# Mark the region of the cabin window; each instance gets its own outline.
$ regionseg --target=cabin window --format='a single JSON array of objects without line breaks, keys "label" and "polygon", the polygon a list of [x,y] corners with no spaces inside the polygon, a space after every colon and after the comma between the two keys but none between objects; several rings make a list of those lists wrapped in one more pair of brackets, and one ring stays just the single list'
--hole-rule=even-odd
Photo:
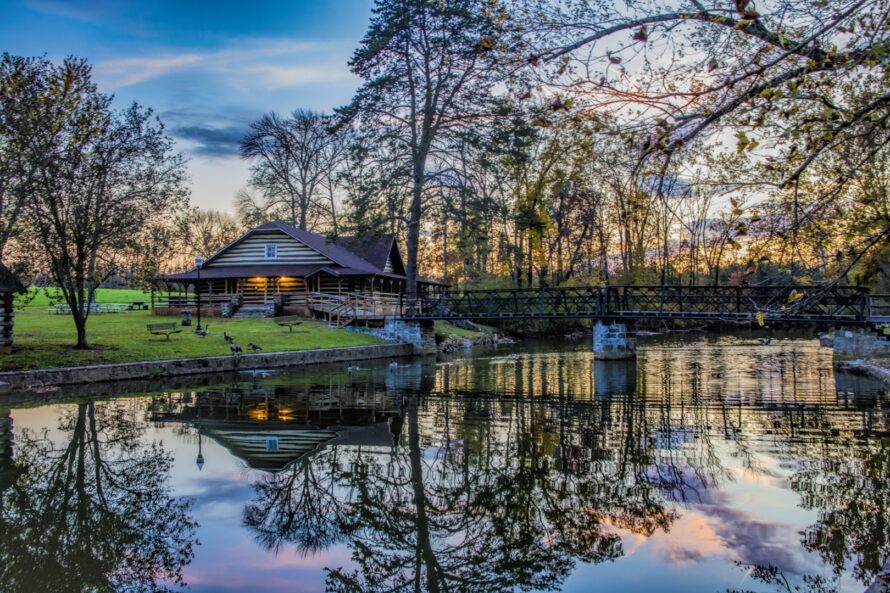
[{"label": "cabin window", "polygon": [[277,259],[278,253],[278,245],[275,243],[266,243],[265,246],[265,259],[270,260]]},{"label": "cabin window", "polygon": [[265,440],[266,448],[266,452],[277,453],[279,450],[279,437],[275,436],[267,436]]}]

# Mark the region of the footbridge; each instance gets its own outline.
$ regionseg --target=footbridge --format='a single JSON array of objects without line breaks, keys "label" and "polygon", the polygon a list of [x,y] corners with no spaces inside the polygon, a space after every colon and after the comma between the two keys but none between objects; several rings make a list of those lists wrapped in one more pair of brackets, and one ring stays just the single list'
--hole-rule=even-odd
[{"label": "footbridge", "polygon": [[554,287],[527,289],[473,290],[421,296],[412,307],[401,304],[402,320],[464,320],[477,321],[581,318],[623,323],[634,320],[686,320],[720,322],[770,322],[862,326],[890,321],[890,294],[870,294],[868,289],[860,287],[806,285],[801,286],[638,286]]}]

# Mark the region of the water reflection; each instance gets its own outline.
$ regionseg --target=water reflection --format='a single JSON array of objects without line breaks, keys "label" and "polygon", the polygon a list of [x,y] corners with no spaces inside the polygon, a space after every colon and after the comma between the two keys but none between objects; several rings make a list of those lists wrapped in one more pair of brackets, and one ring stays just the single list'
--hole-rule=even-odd
[{"label": "water reflection", "polygon": [[172,497],[166,484],[172,457],[156,445],[140,442],[140,433],[144,424],[134,419],[125,405],[107,402],[100,405],[91,402],[76,404],[65,414],[59,427],[65,440],[50,439],[46,431],[24,430],[15,441],[17,480],[3,492],[0,513],[0,538],[3,542],[0,567],[2,591],[158,591],[160,582],[182,585],[182,568],[192,560],[196,523],[190,515],[188,502]]},{"label": "water reflection", "polygon": [[[315,372],[240,374],[214,386],[65,406],[58,435],[16,422],[14,455],[0,455],[3,536],[16,544],[1,551],[0,590],[28,590],[23,568],[51,560],[60,566],[41,575],[51,591],[62,570],[83,575],[81,590],[175,586],[192,558],[196,524],[185,499],[168,486],[172,454],[190,460],[175,478],[197,500],[218,505],[222,495],[235,512],[202,522],[201,530],[225,529],[231,542],[209,537],[216,556],[198,554],[185,576],[196,591],[239,590],[216,573],[224,566],[243,574],[250,590],[290,591],[302,580],[305,590],[354,591],[452,591],[587,590],[591,578],[610,589],[723,591],[729,589],[859,590],[871,582],[889,552],[890,432],[886,394],[872,385],[831,373],[830,355],[808,342],[777,340],[770,347],[729,339],[649,344],[636,362],[596,363],[583,346],[490,352],[471,360],[405,363],[393,370],[385,363],[350,372],[336,367]],[[205,469],[194,468],[195,451],[208,451]],[[141,437],[148,428],[165,440],[166,447]],[[60,477],[74,471],[70,486],[55,486]],[[274,572],[261,556],[281,558]],[[78,524],[80,504],[88,509],[82,530]],[[215,493],[186,485],[214,483]]]}]

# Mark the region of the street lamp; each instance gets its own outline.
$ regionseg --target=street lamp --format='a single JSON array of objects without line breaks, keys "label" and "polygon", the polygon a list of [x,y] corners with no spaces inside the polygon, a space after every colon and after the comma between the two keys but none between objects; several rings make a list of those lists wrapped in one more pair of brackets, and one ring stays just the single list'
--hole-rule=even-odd
[{"label": "street lamp", "polygon": [[199,254],[195,256],[195,265],[197,273],[196,293],[197,305],[197,323],[195,329],[196,332],[202,331],[201,318],[200,284],[200,274],[203,263],[203,258]]}]

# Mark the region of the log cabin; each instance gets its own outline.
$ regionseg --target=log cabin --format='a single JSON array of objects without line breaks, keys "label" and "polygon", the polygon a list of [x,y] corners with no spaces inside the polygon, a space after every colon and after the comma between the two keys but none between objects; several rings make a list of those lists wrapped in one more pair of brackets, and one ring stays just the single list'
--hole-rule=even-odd
[{"label": "log cabin", "polygon": [[[312,315],[325,317],[343,326],[356,320],[374,321],[393,314],[406,285],[405,266],[395,238],[387,235],[332,238],[276,221],[255,227],[210,257],[199,267],[163,277],[169,287],[185,288],[187,295],[161,295],[152,306],[156,314],[173,314],[184,308],[195,308],[200,297],[203,314],[233,317],[253,317],[287,315]],[[418,290],[427,293],[440,291],[446,284],[421,278],[418,282]]]},{"label": "log cabin", "polygon": [[13,339],[13,320],[14,316],[13,305],[13,301],[15,293],[21,293],[25,292],[25,288],[18,278],[4,265],[0,263],[0,353],[9,353],[12,351]]}]

